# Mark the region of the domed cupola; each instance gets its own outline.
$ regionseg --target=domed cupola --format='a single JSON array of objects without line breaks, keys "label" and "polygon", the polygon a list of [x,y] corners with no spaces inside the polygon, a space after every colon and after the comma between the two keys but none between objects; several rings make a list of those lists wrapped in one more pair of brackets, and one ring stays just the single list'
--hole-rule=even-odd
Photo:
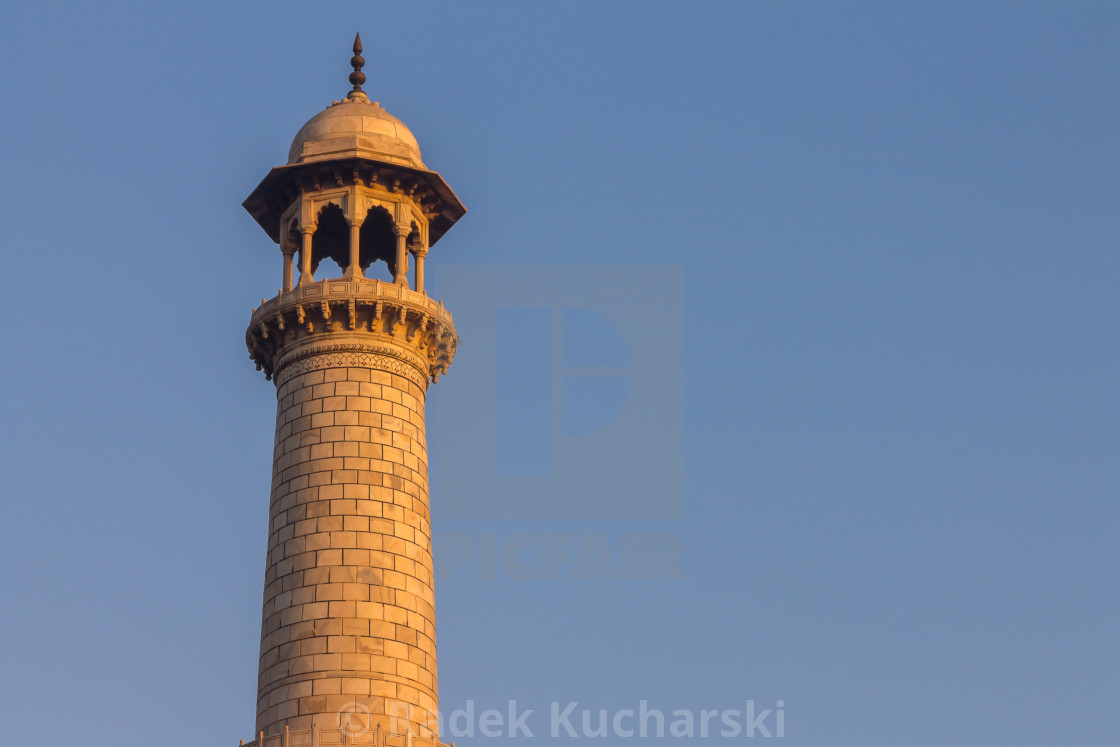
[{"label": "domed cupola", "polygon": [[373,262],[385,261],[394,283],[407,287],[410,258],[416,267],[415,290],[423,292],[423,256],[467,210],[441,176],[424,165],[417,140],[404,124],[367,96],[361,86],[366,81],[360,36],[355,38],[351,78],[352,90],[306,122],[297,133],[291,145],[287,164],[273,168],[243,204],[285,254],[282,293],[293,289],[293,256],[300,251],[298,286],[314,282],[313,274],[324,259],[336,261],[347,278],[364,278],[364,272]]},{"label": "domed cupola", "polygon": [[417,140],[404,124],[361,91],[352,91],[345,99],[333,102],[328,108],[311,119],[297,133],[289,151],[288,164],[306,163],[337,158],[360,157],[424,169]]}]

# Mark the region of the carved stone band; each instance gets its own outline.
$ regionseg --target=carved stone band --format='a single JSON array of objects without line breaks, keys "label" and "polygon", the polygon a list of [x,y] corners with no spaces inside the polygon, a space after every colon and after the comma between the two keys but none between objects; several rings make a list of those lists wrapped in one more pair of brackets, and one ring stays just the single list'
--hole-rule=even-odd
[{"label": "carved stone band", "polygon": [[278,363],[274,379],[278,389],[293,377],[310,371],[342,367],[358,367],[375,369],[399,375],[410,380],[423,390],[427,389],[429,382],[427,364],[419,359],[404,356],[395,351],[380,346],[340,345],[336,346],[325,345],[312,347],[284,357]]}]

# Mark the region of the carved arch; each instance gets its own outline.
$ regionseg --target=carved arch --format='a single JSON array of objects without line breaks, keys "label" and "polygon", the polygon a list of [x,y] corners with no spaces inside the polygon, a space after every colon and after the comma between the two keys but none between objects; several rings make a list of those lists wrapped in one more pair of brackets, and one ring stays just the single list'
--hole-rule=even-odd
[{"label": "carved arch", "polygon": [[391,210],[382,204],[372,204],[365,213],[360,231],[359,254],[359,263],[364,271],[376,262],[382,261],[388,269],[388,280],[395,274],[396,254],[395,224]]},{"label": "carved arch", "polygon": [[315,213],[315,226],[312,238],[311,263],[312,272],[314,273],[323,259],[332,259],[342,271],[347,267],[349,260],[349,225],[342,207],[333,199],[327,202]]},{"label": "carved arch", "polygon": [[317,230],[320,218],[324,210],[333,205],[342,211],[343,217],[347,216],[351,201],[349,194],[345,191],[323,193],[305,194],[301,204],[301,223],[312,232]]}]

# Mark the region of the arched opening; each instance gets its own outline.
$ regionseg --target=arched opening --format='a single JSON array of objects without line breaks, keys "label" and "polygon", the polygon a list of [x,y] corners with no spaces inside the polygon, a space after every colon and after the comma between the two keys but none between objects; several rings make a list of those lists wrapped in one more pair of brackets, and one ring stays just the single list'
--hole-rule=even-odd
[{"label": "arched opening", "polygon": [[316,273],[319,263],[325,259],[332,259],[340,269],[340,274],[347,267],[349,260],[349,228],[341,208],[331,202],[320,211],[316,229],[312,237],[311,265],[312,273]]},{"label": "arched opening", "polygon": [[396,246],[396,238],[394,221],[388,212],[383,207],[375,206],[368,211],[360,230],[359,255],[359,263],[366,276],[371,279],[377,278],[391,283],[395,272]]}]

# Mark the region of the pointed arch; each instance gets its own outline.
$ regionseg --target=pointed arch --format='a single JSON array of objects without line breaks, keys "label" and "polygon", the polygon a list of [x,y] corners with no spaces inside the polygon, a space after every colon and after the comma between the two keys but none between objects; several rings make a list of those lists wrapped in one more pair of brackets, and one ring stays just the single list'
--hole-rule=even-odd
[{"label": "pointed arch", "polygon": [[391,215],[383,206],[375,205],[369,209],[365,216],[360,231],[359,254],[359,263],[363,271],[367,270],[370,266],[379,261],[383,262],[388,271],[388,276],[378,267],[374,268],[373,276],[390,281],[395,272],[395,224]]},{"label": "pointed arch", "polygon": [[316,221],[316,228],[312,236],[311,269],[314,274],[321,261],[327,259],[334,261],[342,271],[346,268],[349,258],[349,226],[342,209],[338,204],[331,202],[323,207],[319,212]]}]

